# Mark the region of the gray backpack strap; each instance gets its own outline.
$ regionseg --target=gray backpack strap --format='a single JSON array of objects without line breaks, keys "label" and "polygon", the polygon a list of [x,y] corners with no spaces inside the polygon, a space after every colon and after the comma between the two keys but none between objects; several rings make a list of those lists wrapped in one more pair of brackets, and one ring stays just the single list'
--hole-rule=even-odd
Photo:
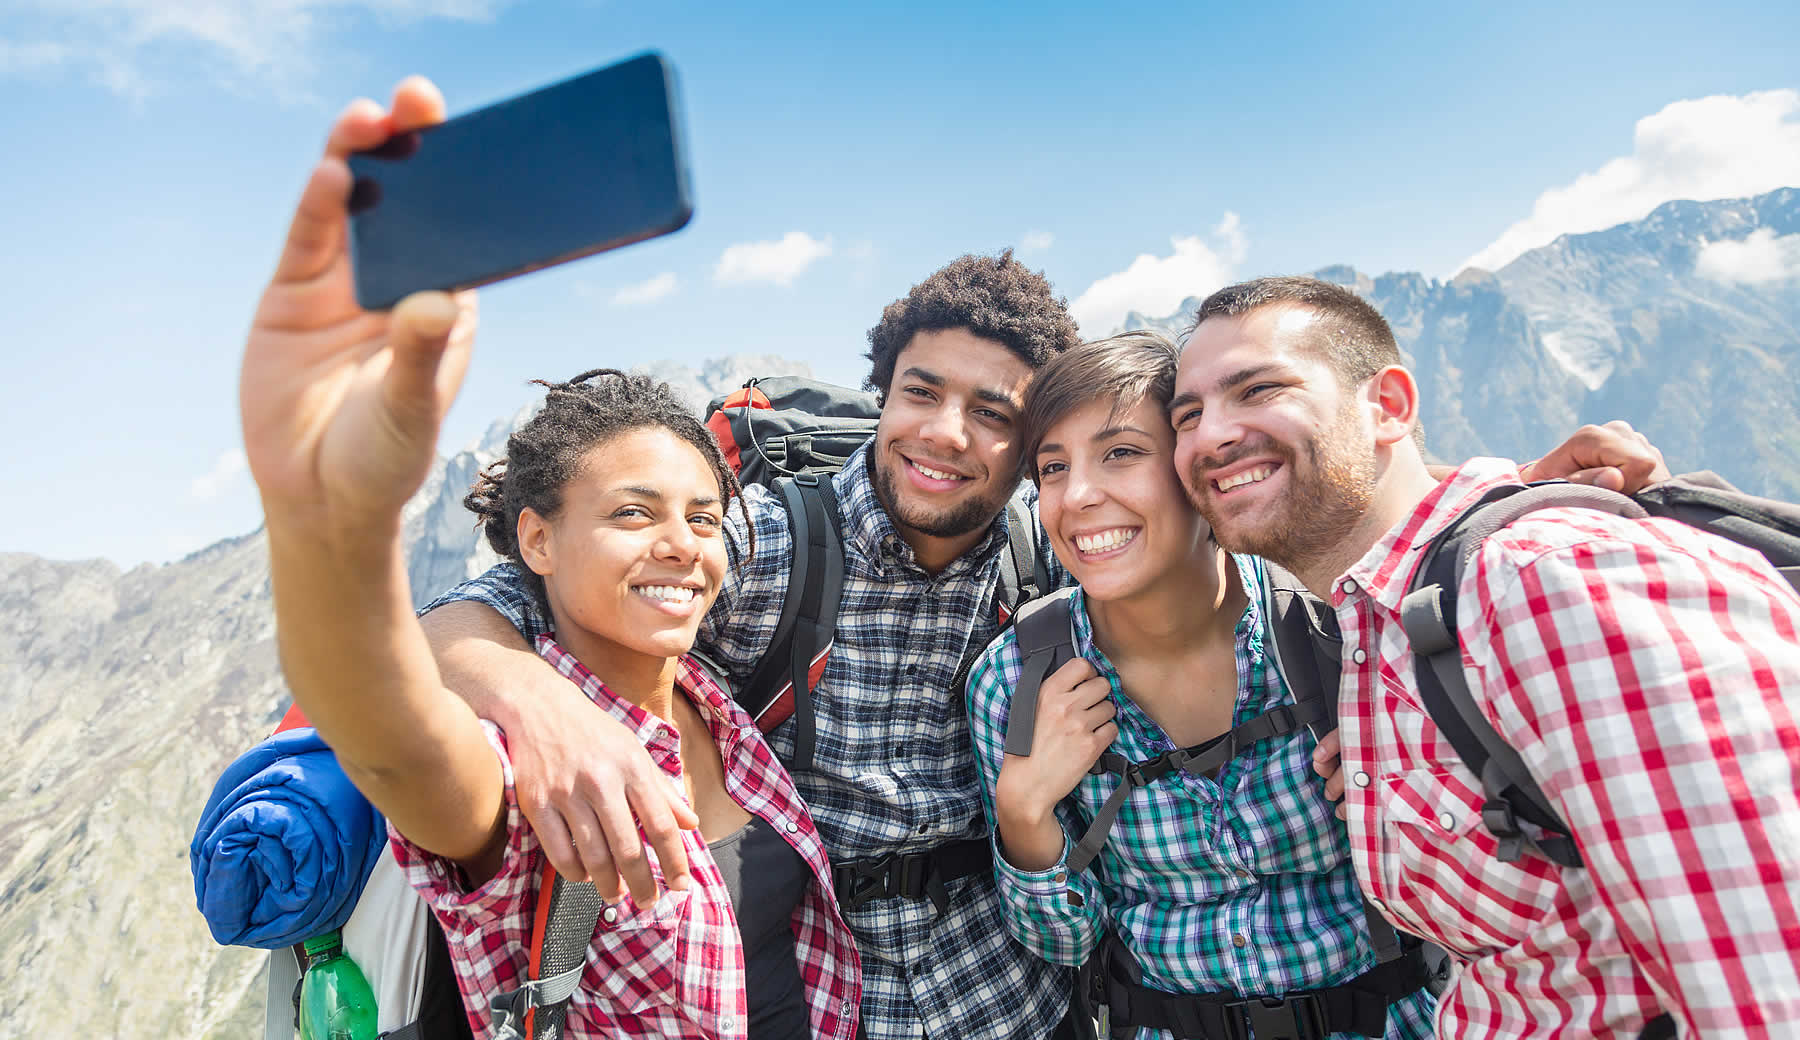
[{"label": "gray backpack strap", "polygon": [[[1498,859],[1515,862],[1527,847],[1562,867],[1580,867],[1581,859],[1570,833],[1516,750],[1494,729],[1476,702],[1465,675],[1456,630],[1456,601],[1464,570],[1488,537],[1531,512],[1554,507],[1590,508],[1630,518],[1644,518],[1646,511],[1629,497],[1599,488],[1565,484],[1496,487],[1454,520],[1427,549],[1401,606],[1402,622],[1415,657],[1415,676],[1424,709],[1470,770],[1479,778],[1487,798],[1482,811],[1483,824],[1499,840]],[[1536,838],[1518,826],[1523,819],[1544,831]]]},{"label": "gray backpack strap", "polygon": [[1013,690],[1004,742],[1004,753],[1027,757],[1031,754],[1040,684],[1052,672],[1076,656],[1073,633],[1071,602],[1075,588],[1069,587],[1027,603],[1015,616],[1013,622],[1015,637],[1021,656],[1021,675]]},{"label": "gray backpack strap", "polygon": [[1279,566],[1263,561],[1265,573],[1263,605],[1267,646],[1272,652],[1279,672],[1298,704],[1320,703],[1326,715],[1311,727],[1316,741],[1336,727],[1342,644],[1335,611],[1308,591],[1300,579]]}]

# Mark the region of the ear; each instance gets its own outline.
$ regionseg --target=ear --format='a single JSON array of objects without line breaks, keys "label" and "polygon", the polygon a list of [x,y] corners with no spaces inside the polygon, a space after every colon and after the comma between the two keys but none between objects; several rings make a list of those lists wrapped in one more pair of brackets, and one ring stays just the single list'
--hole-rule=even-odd
[{"label": "ear", "polygon": [[522,560],[532,571],[540,576],[547,576],[553,573],[553,537],[549,523],[532,508],[526,507],[520,511],[516,528],[516,538]]},{"label": "ear", "polygon": [[1411,439],[1419,418],[1419,391],[1413,375],[1404,367],[1395,365],[1383,368],[1370,378],[1366,386],[1365,397],[1372,415],[1376,442],[1379,446],[1388,447]]}]

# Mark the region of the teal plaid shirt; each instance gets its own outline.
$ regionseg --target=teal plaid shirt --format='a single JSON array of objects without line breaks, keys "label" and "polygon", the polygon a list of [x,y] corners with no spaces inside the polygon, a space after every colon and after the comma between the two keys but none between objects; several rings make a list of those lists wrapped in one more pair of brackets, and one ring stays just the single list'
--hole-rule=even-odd
[{"label": "teal plaid shirt", "polygon": [[[1024,946],[1051,962],[1075,967],[1084,961],[1111,923],[1138,959],[1146,985],[1169,992],[1274,996],[1346,982],[1375,965],[1345,831],[1310,764],[1314,738],[1305,731],[1251,745],[1220,769],[1216,780],[1177,770],[1129,796],[1091,870],[1071,876],[1065,867],[1068,851],[1121,778],[1088,774],[1056,810],[1068,837],[1063,861],[1042,872],[1018,871],[1005,861],[994,836],[998,881],[1007,926]],[[1010,628],[994,640],[971,672],[968,683],[970,723],[990,821],[1011,696],[1022,660]],[[1239,690],[1234,725],[1293,700],[1264,645],[1261,561],[1235,557],[1250,604],[1235,631]],[[1139,762],[1175,747],[1160,728],[1123,694],[1117,672],[1094,642],[1084,597],[1078,589],[1071,603],[1077,648],[1111,684],[1120,734],[1110,750]],[[1431,1036],[1434,1000],[1422,990],[1390,1008],[1386,1040],[1421,1040]],[[1143,1040],[1167,1034],[1142,1029]]]}]

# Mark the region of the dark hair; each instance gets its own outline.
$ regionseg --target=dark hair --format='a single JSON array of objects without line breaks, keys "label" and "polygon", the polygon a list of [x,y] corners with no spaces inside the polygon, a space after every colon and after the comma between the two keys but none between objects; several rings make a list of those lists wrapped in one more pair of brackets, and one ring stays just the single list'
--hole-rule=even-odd
[{"label": "dark hair", "polygon": [[647,376],[597,368],[558,384],[533,380],[548,390],[543,408],[508,438],[505,456],[483,468],[464,500],[495,553],[519,566],[542,609],[548,608],[542,578],[525,565],[517,542],[518,517],[528,507],[547,519],[554,518],[562,506],[564,487],[579,475],[583,459],[592,448],[619,435],[645,427],[663,428],[696,448],[714,471],[725,507],[742,496],[739,481],[725,461],[714,435],[699,421],[669,385]]},{"label": "dark hair", "polygon": [[[1286,305],[1307,308],[1320,318],[1307,337],[1306,346],[1329,366],[1347,392],[1386,367],[1405,365],[1390,325],[1377,309],[1352,290],[1312,277],[1286,276],[1260,278],[1225,287],[1208,296],[1200,306],[1187,336],[1210,318],[1238,318],[1266,307]],[[1423,452],[1424,440],[1422,424],[1415,424],[1413,439]]]},{"label": "dark hair", "polygon": [[868,331],[871,371],[864,384],[884,403],[898,356],[919,332],[964,328],[976,336],[1000,342],[1035,369],[1079,342],[1079,333],[1064,298],[1055,296],[1047,278],[1016,261],[1009,248],[995,257],[964,255],[914,286],[905,297],[886,306],[879,324]]},{"label": "dark hair", "polygon": [[1048,362],[1033,379],[1025,395],[1020,422],[1022,451],[1021,464],[1025,475],[1037,480],[1035,457],[1049,429],[1069,413],[1094,401],[1110,401],[1114,420],[1147,399],[1164,408],[1172,398],[1179,353],[1174,344],[1157,332],[1145,330],[1129,332],[1079,346]]}]

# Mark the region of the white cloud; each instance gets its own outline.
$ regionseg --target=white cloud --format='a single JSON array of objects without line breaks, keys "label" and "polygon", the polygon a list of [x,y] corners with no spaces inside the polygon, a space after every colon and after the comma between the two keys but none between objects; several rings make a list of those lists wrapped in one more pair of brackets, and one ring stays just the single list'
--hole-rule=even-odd
[{"label": "white cloud", "polygon": [[1716,281],[1749,284],[1761,284],[1790,280],[1800,280],[1800,234],[1777,236],[1771,228],[1760,228],[1741,240],[1723,240],[1707,244],[1696,258],[1696,273]]},{"label": "white cloud", "polygon": [[221,454],[208,472],[194,479],[190,485],[190,493],[193,498],[205,501],[214,499],[247,472],[247,461],[242,449],[231,449]]},{"label": "white cloud", "polygon": [[1023,237],[1020,244],[1020,251],[1026,253],[1046,251],[1050,249],[1054,241],[1054,236],[1050,231],[1034,230],[1026,233]]},{"label": "white cloud", "polygon": [[59,67],[74,70],[121,94],[143,94],[147,82],[187,78],[198,70],[253,85],[293,86],[311,71],[316,50],[323,38],[363,18],[386,28],[431,19],[487,21],[513,0],[17,0],[9,6],[16,17],[7,33],[15,39],[0,42],[0,74],[34,75]]},{"label": "white cloud", "polygon": [[1597,168],[1539,196],[1529,217],[1508,227],[1499,238],[1466,260],[1462,267],[1499,268],[1526,251],[1547,244],[1562,234],[1590,232],[1642,218],[1660,204],[1677,199],[1710,200],[1754,195],[1800,183],[1800,90],[1781,89],[1736,96],[1720,95],[1675,102],[1636,123],[1632,154],[1612,159]]},{"label": "white cloud", "polygon": [[663,272],[643,282],[625,286],[615,291],[611,297],[611,303],[616,306],[637,306],[649,304],[671,295],[677,289],[677,276],[672,272]]},{"label": "white cloud", "polygon": [[778,240],[741,243],[730,245],[722,253],[714,271],[715,281],[724,284],[763,282],[787,286],[816,261],[832,253],[832,244],[829,236],[821,240],[800,231],[790,231]]},{"label": "white cloud", "polygon": [[1135,310],[1157,318],[1173,312],[1187,296],[1203,296],[1233,280],[1235,270],[1246,258],[1248,245],[1238,214],[1227,212],[1212,232],[1211,245],[1198,236],[1172,238],[1172,254],[1164,257],[1140,253],[1125,270],[1098,279],[1077,297],[1070,307],[1085,337],[1104,336],[1121,326],[1128,311]]}]

